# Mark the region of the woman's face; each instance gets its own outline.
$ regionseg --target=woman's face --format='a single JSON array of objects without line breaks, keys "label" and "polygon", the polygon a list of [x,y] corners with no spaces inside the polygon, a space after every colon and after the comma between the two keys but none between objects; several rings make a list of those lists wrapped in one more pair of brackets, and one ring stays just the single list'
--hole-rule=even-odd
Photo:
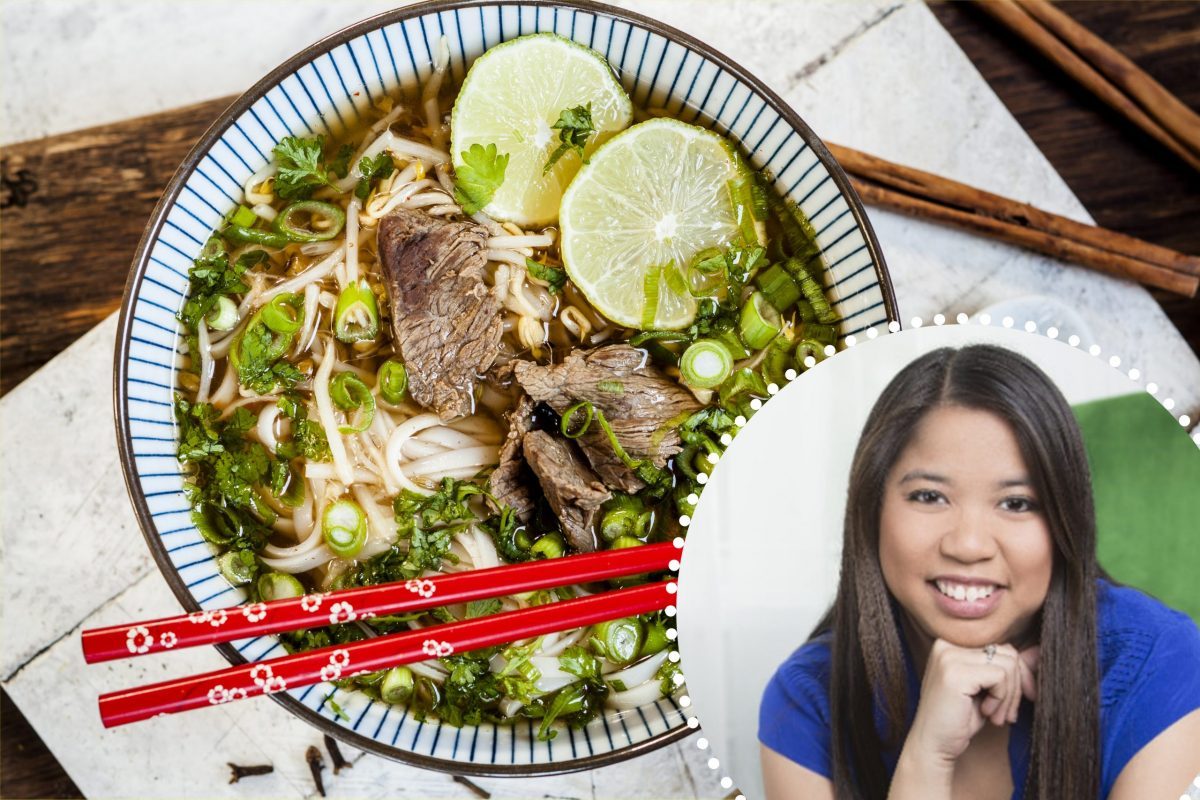
[{"label": "woman's face", "polygon": [[880,561],[886,585],[907,613],[909,623],[927,647],[935,637],[963,647],[982,647],[992,643],[1015,643],[1025,635],[1045,600],[1051,578],[1053,553],[1049,530],[1016,439],[1007,421],[990,412],[945,405],[925,414],[885,481],[880,528]]}]

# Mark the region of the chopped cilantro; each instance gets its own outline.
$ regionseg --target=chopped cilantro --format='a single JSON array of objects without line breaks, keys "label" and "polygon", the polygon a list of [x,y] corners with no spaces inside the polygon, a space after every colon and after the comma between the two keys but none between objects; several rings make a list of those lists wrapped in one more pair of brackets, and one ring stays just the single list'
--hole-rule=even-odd
[{"label": "chopped cilantro", "polygon": [[550,266],[526,257],[526,266],[528,274],[536,279],[546,281],[548,285],[548,289],[551,294],[557,294],[561,292],[567,278],[564,268]]},{"label": "chopped cilantro", "polygon": [[385,151],[378,154],[374,159],[364,158],[360,161],[359,171],[362,175],[355,188],[355,196],[365,201],[370,194],[373,185],[376,181],[388,178],[394,171],[394,166],[391,155]]},{"label": "chopped cilantro", "polygon": [[284,458],[303,458],[309,461],[326,462],[331,460],[328,441],[323,428],[319,423],[309,419],[307,408],[297,394],[288,392],[279,398],[277,405],[291,422],[292,433],[290,441],[279,441],[275,454]]},{"label": "chopped cilantro", "polygon": [[192,332],[196,331],[200,322],[213,308],[220,297],[244,293],[250,288],[242,279],[243,273],[266,260],[267,254],[259,249],[245,253],[231,266],[222,246],[212,248],[206,247],[206,251],[216,251],[196,259],[188,274],[189,280],[188,299],[178,317]]},{"label": "chopped cilantro", "polygon": [[501,610],[502,606],[501,600],[496,597],[468,602],[466,609],[466,619],[472,619],[491,615],[497,613]]},{"label": "chopped cilantro", "polygon": [[282,139],[275,147],[273,151],[278,163],[278,170],[274,189],[280,198],[287,200],[308,198],[318,188],[333,185],[327,170],[322,164],[324,141],[323,136],[304,138],[289,136]]},{"label": "chopped cilantro", "polygon": [[662,663],[654,676],[660,680],[660,688],[661,692],[664,697],[669,696],[678,688],[675,682],[675,676],[680,673],[680,667],[679,663],[666,659]]},{"label": "chopped cilantro", "polygon": [[349,174],[350,166],[350,160],[354,153],[354,149],[353,145],[347,144],[343,144],[339,149],[333,160],[329,163],[328,172],[335,175],[340,178],[344,178]]},{"label": "chopped cilantro", "polygon": [[469,215],[476,213],[490,203],[495,192],[503,182],[510,155],[498,153],[495,143],[486,146],[476,143],[460,154],[463,162],[456,170],[455,200],[462,206],[465,213]]},{"label": "chopped cilantro", "polygon": [[596,131],[591,114],[591,102],[586,105],[561,110],[558,120],[550,127],[559,130],[560,144],[552,153],[544,166],[543,173],[548,172],[561,157],[572,150],[577,150],[581,159],[586,163],[584,152],[587,141]]}]

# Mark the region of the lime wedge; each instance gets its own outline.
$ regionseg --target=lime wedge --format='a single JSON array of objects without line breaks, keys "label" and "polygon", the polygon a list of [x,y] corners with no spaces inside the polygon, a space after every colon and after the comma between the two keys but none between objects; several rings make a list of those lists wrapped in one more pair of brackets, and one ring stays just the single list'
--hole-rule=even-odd
[{"label": "lime wedge", "polygon": [[[580,171],[564,196],[560,212],[561,252],[569,277],[602,315],[621,325],[636,328],[678,329],[687,326],[695,316],[697,303],[681,279],[697,252],[726,245],[740,233],[727,185],[744,170],[740,157],[725,139],[707,130],[662,117],[635,125],[607,142]],[[658,274],[658,292],[650,291]]]},{"label": "lime wedge", "polygon": [[462,167],[462,153],[475,144],[495,144],[498,152],[510,155],[503,181],[484,210],[490,217],[528,227],[552,223],[558,216],[561,197],[582,163],[577,151],[570,151],[558,159],[548,173],[542,170],[560,143],[560,130],[552,128],[564,110],[590,105],[591,117],[597,133],[586,141],[585,156],[632,121],[632,104],[602,55],[560,36],[546,33],[524,36],[493,47],[480,56],[471,67],[453,107],[451,123],[454,168]]}]

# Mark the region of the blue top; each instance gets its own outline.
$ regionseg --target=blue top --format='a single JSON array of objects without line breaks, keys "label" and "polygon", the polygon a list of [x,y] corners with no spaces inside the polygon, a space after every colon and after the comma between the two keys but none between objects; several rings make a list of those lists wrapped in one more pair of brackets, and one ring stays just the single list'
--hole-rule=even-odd
[{"label": "blue top", "polygon": [[[1200,705],[1200,630],[1191,619],[1132,588],[1116,586],[1101,579],[1097,590],[1098,664],[1101,677],[1100,706],[1101,799],[1107,797],[1124,766],[1145,744]],[[828,634],[803,645],[782,664],[766,688],[760,709],[759,740],[772,750],[832,781],[831,714],[829,695],[830,641]],[[1010,730],[1008,749],[1016,800],[1022,793],[1029,763],[1029,746],[1033,717],[1031,703],[1022,702],[1018,721]],[[908,666],[909,722],[914,714],[920,686],[910,660]],[[899,751],[885,751],[882,755],[889,774],[894,773]],[[885,718],[876,706],[876,728],[882,732]]]}]

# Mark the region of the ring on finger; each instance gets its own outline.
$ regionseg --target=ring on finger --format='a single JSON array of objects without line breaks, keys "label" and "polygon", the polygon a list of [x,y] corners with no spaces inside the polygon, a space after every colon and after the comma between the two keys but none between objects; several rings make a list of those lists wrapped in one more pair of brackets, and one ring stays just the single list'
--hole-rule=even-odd
[{"label": "ring on finger", "polygon": [[987,663],[991,664],[997,651],[997,645],[993,643],[987,645],[983,650]]}]

